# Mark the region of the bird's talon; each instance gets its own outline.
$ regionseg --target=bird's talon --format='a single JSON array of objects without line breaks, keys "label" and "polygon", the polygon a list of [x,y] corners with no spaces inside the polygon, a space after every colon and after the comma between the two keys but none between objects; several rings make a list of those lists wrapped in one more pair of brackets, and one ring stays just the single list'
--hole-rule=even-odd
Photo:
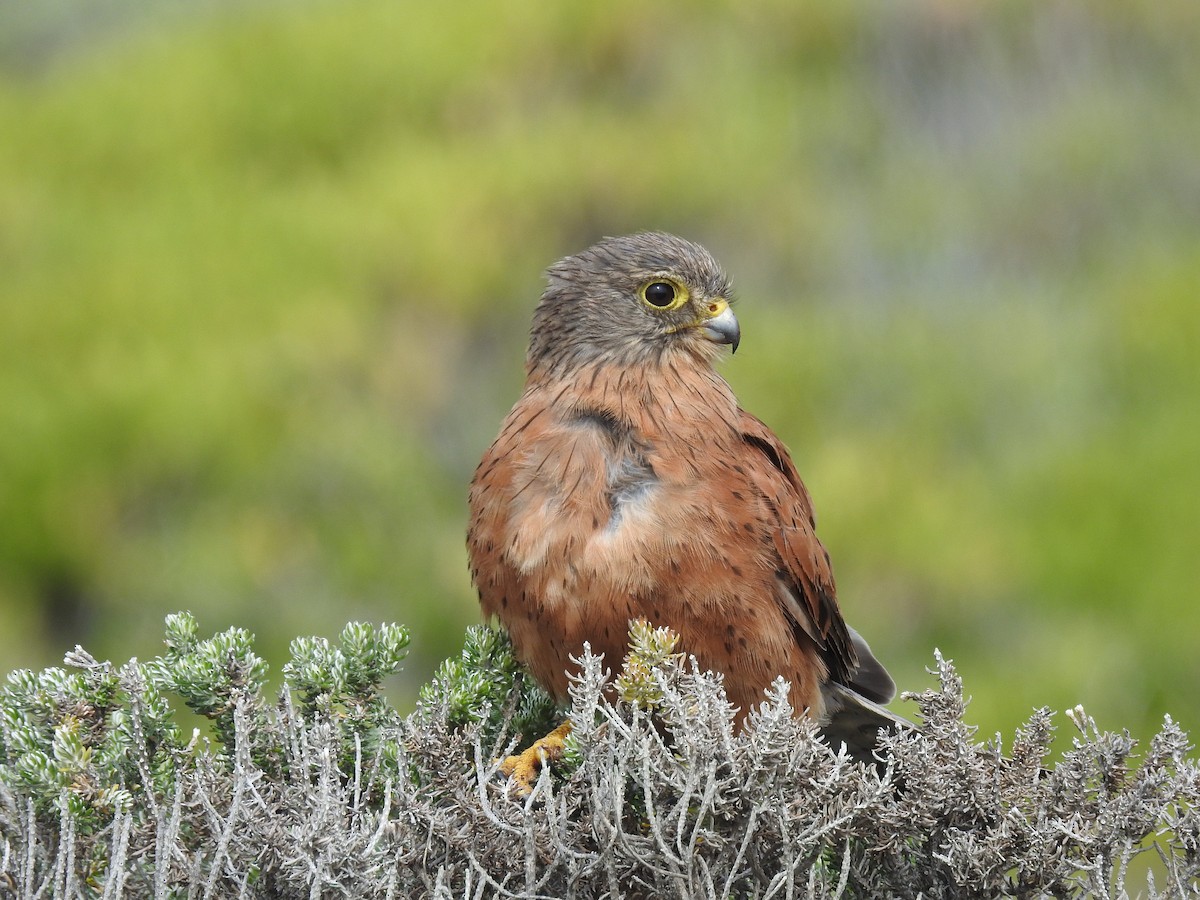
[{"label": "bird's talon", "polygon": [[565,747],[564,740],[571,730],[571,723],[567,721],[520,753],[509,756],[499,763],[498,769],[516,788],[519,794],[526,797],[530,795],[538,777],[543,768],[559,760],[563,755]]}]

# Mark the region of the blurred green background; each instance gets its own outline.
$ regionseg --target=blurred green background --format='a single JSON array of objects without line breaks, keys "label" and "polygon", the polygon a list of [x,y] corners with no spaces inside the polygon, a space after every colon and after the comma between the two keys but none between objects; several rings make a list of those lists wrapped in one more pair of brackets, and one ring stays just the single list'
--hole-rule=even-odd
[{"label": "blurred green background", "polygon": [[390,0],[106,4],[61,0],[0,6],[0,669],[55,664],[75,642],[116,660],[159,652],[164,614],[190,608],[207,632],[246,625],[276,670],[293,635],[335,635],[348,618],[403,621],[415,632],[403,694],[425,680],[478,615],[464,564],[465,490],[474,465],[519,391],[526,329],[546,264],[607,234],[662,227],[706,243],[736,278],[744,342],[724,371],[744,403],[787,441],[816,500],[821,534],[835,560],[843,608],[907,689],[922,689],[935,645],[959,664],[983,733],[1009,732],[1035,707],[1084,705],[1102,724],[1147,738],[1166,712],[1200,732],[1200,52],[1200,7],[1192,0],[968,3],[507,3],[405,4]]}]

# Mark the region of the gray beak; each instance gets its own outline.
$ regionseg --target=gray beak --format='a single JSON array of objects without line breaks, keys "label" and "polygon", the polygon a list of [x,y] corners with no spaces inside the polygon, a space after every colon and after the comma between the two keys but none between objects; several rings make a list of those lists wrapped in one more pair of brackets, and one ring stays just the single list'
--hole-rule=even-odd
[{"label": "gray beak", "polygon": [[718,343],[731,345],[732,351],[736,352],[740,342],[740,328],[732,309],[726,306],[719,314],[705,322],[703,326],[704,334],[708,339]]}]

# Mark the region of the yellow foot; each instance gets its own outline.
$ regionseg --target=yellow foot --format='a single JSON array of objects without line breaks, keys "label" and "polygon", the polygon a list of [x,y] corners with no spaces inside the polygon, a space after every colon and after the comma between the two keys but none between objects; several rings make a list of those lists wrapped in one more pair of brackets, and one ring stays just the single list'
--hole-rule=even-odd
[{"label": "yellow foot", "polygon": [[499,771],[510,779],[520,795],[527,796],[531,793],[538,776],[543,767],[560,759],[563,755],[565,739],[572,729],[569,719],[544,737],[536,741],[522,753],[509,756],[500,763]]}]

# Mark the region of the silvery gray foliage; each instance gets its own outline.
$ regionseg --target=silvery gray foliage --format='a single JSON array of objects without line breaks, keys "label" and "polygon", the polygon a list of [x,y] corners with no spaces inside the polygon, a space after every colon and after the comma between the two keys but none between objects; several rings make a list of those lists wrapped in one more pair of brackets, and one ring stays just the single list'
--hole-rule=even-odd
[{"label": "silvery gray foliage", "polygon": [[[937,657],[938,688],[914,696],[922,728],[886,738],[877,767],[859,764],[826,745],[810,723],[793,715],[781,682],[738,734],[718,677],[668,653],[653,667],[638,666],[637,704],[610,699],[603,661],[585,653],[570,713],[576,732],[557,772],[544,771],[529,797],[521,797],[497,775],[497,759],[518,744],[513,730],[530,688],[472,683],[486,709],[463,717],[462,673],[442,672],[407,720],[378,717],[371,741],[363,741],[329,705],[297,701],[288,686],[274,707],[247,692],[231,708],[233,746],[171,748],[172,773],[156,772],[158,788],[144,792],[131,780],[107,806],[46,805],[33,783],[16,778],[10,740],[0,783],[0,894],[28,897],[520,897],[1051,897],[1192,896],[1200,883],[1199,775],[1184,734],[1169,720],[1136,760],[1129,736],[1100,732],[1080,709],[1070,715],[1078,732],[1072,750],[1047,769],[1052,716],[1039,710],[1008,747],[979,742],[963,720],[963,689],[951,664]],[[1142,851],[1159,861],[1152,883],[1128,884],[1127,866]],[[157,756],[133,734],[129,773],[147,768]],[[114,676],[124,684],[136,671],[124,666]],[[311,669],[306,683],[320,682],[323,670]],[[86,819],[98,809],[108,810],[106,820]]]}]

